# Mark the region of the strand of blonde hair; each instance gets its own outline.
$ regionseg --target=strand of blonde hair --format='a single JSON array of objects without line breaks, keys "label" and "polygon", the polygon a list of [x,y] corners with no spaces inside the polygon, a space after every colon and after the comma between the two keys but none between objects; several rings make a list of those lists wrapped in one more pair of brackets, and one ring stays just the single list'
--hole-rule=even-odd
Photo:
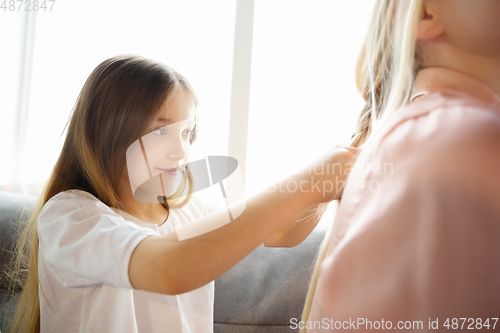
[{"label": "strand of blonde hair", "polygon": [[[359,117],[356,129],[351,140],[351,146],[358,147],[364,143],[372,133],[376,131],[382,121],[386,121],[395,111],[407,104],[415,76],[420,68],[420,63],[416,50],[416,39],[419,16],[423,0],[378,0],[375,5],[370,26],[358,59],[356,67],[356,84],[359,91],[366,103]],[[301,320],[306,323],[309,318],[322,264],[327,254],[337,216],[335,213],[334,221],[329,227],[319,249],[309,287]],[[300,333],[308,332],[304,327]],[[341,205],[339,200],[337,211]]]}]

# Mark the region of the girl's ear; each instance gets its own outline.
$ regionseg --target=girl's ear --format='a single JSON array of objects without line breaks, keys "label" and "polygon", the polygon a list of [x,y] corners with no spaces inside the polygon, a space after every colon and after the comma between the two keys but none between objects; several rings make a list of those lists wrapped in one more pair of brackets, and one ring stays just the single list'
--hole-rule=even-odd
[{"label": "girl's ear", "polygon": [[445,30],[443,24],[440,19],[435,1],[431,0],[423,0],[422,6],[418,28],[417,35],[417,40],[430,40],[435,38],[443,34]]}]

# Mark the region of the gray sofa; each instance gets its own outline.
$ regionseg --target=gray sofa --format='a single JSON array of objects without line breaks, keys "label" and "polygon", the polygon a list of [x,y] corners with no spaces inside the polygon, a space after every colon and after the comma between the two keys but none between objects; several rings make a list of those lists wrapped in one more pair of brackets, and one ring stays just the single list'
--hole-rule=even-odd
[{"label": "gray sofa", "polygon": [[5,273],[10,270],[12,259],[12,254],[16,239],[16,233],[21,231],[21,223],[27,221],[33,207],[36,202],[35,198],[28,197],[16,194],[0,191],[0,331],[5,333],[8,332],[7,328],[12,312],[11,310],[16,301],[15,297],[11,297],[8,292],[8,282]]},{"label": "gray sofa", "polygon": [[[260,333],[297,332],[290,327],[290,318],[300,318],[311,273],[313,261],[324,233],[320,230],[316,230],[301,244],[293,248],[258,248],[215,282],[214,333]],[[1,270],[0,289],[0,331],[6,333],[11,314],[8,306],[15,304],[15,298],[7,294],[4,273],[11,259],[11,251],[14,245],[14,234],[21,220],[25,220],[30,212],[23,211],[23,207],[33,208],[34,200],[23,196],[0,191],[0,266]]]}]

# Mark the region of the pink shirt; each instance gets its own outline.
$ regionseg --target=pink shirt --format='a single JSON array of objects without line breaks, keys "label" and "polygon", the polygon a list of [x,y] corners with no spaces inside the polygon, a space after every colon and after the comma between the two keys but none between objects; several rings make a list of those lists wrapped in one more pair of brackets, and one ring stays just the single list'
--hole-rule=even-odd
[{"label": "pink shirt", "polygon": [[[308,332],[329,331],[335,328],[370,331],[400,328],[421,323],[423,327],[412,326],[411,331],[429,331],[429,327],[449,331],[445,325],[448,317],[450,326],[457,317],[459,327],[466,318],[464,329],[479,317],[484,322],[489,317],[490,330],[500,315],[500,98],[480,82],[464,74],[443,68],[428,68],[419,73],[414,84],[412,104],[398,111],[370,140],[360,155],[346,186],[327,255],[322,266],[308,324]],[[495,330],[500,330],[500,323],[496,323]]]}]

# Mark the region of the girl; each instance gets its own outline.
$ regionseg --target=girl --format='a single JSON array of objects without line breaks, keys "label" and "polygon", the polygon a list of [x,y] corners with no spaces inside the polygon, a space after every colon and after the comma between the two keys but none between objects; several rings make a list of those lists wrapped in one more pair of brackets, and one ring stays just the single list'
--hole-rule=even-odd
[{"label": "girl", "polygon": [[[349,178],[336,221],[321,247],[300,327],[308,331],[343,329],[369,330],[404,329],[494,329],[500,308],[500,190],[500,154],[500,2],[496,0],[469,1],[465,0],[380,0],[376,3],[371,25],[357,65],[357,86],[367,102],[360,119],[352,144],[358,147],[373,132]],[[355,186],[368,183],[377,185],[366,192]],[[374,131],[375,120],[383,120],[385,124]],[[391,165],[389,170],[377,167]]]},{"label": "girl", "polygon": [[[283,180],[270,189],[247,200],[245,210],[231,222],[219,228],[184,241],[178,241],[177,230],[211,213],[199,198],[189,195],[181,200],[169,200],[179,193],[191,193],[193,186],[192,174],[188,165],[189,150],[197,135],[196,96],[187,81],[172,69],[153,61],[135,56],[120,56],[105,60],[91,73],[82,90],[75,105],[62,151],[19,246],[18,269],[28,266],[28,274],[11,328],[11,332],[212,332],[214,281],[263,242],[267,246],[294,246],[306,238],[316,223],[294,223],[306,216],[321,203],[339,198],[341,191],[334,186],[307,187],[307,191],[280,193],[277,188],[286,188],[283,183],[290,181],[303,185],[313,181],[320,184],[344,181],[356,149],[335,148],[320,161],[322,169],[333,170],[330,164],[336,163],[347,167],[343,170],[335,168],[336,174],[312,174],[313,166]],[[143,188],[134,171],[146,162],[151,178],[162,177],[161,197]],[[28,255],[27,261],[23,261],[23,252]],[[136,197],[148,199],[138,201]]]}]

